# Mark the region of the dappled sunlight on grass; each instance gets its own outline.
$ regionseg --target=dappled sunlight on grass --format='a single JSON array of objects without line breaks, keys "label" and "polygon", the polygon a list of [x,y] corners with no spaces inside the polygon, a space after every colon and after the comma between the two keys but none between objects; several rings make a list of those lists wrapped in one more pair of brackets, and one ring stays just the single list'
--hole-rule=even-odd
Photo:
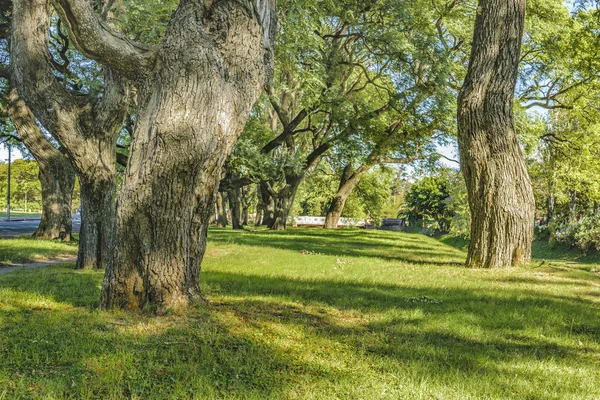
[{"label": "dappled sunlight on grass", "polygon": [[52,241],[31,239],[32,238],[17,238],[13,239],[0,239],[0,268],[4,265],[9,265],[19,263],[45,261],[56,258],[63,257],[72,257],[77,255],[78,247],[77,242],[64,242],[56,240]]},{"label": "dappled sunlight on grass", "polygon": [[104,312],[97,311],[102,273],[53,267],[41,270],[20,271],[0,278],[0,398],[123,398],[152,399],[173,398],[328,399],[332,398],[545,399],[595,399],[600,395],[600,337],[599,276],[592,270],[549,265],[493,270],[472,270],[458,266],[465,253],[425,236],[385,232],[304,230],[297,229],[286,233],[211,231],[200,283],[211,304],[197,304],[185,314],[156,317],[148,313]]}]

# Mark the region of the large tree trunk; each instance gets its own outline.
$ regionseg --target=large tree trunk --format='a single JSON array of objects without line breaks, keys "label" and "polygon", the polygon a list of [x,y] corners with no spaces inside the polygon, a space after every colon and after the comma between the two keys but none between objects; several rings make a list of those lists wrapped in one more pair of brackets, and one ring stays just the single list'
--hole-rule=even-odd
[{"label": "large tree trunk", "polygon": [[82,219],[80,230],[80,239],[77,263],[76,268],[80,269],[97,268],[105,268],[108,264],[109,259],[113,248],[114,238],[115,204],[116,180],[99,181],[95,179],[90,182],[84,180],[80,180],[81,215]]},{"label": "large tree trunk", "polygon": [[270,227],[271,230],[285,230],[287,226],[287,221],[299,186],[304,176],[299,176],[295,175],[286,177],[286,185],[282,190],[278,192],[275,198],[275,211],[273,223]]},{"label": "large tree trunk", "polygon": [[243,186],[241,189],[241,198],[242,214],[241,219],[242,217],[242,226],[248,226],[249,222],[249,204],[248,200],[249,190],[247,186]]},{"label": "large tree trunk", "polygon": [[35,117],[20,97],[15,89],[11,89],[9,94],[8,109],[8,114],[20,137],[39,165],[39,178],[42,190],[42,215],[40,224],[32,237],[51,240],[59,238],[66,241],[71,241],[72,226],[71,209],[72,195],[75,179],[74,171],[67,157],[54,147],[44,135],[35,121]]},{"label": "large tree trunk", "polygon": [[514,127],[513,102],[524,24],[526,0],[480,0],[476,19],[471,58],[467,75],[458,100],[458,134],[462,172],[466,182],[472,218],[471,238],[466,266],[488,268],[526,263],[530,260],[535,206],[532,187]]},{"label": "large tree trunk", "polygon": [[12,76],[19,93],[25,100],[36,116],[67,152],[80,181],[84,211],[82,216],[81,245],[79,251],[78,267],[105,269],[108,254],[112,249],[110,228],[114,227],[114,195],[116,176],[116,141],[123,126],[129,103],[129,83],[119,73],[108,67],[104,67],[104,90],[101,96],[81,95],[74,96],[58,82],[52,70],[52,57],[49,52],[49,35],[52,10],[49,0],[14,0],[11,51]]},{"label": "large tree trunk", "polygon": [[273,224],[275,217],[275,201],[269,192],[267,188],[268,183],[262,181],[259,185],[259,189],[258,193],[261,199],[260,203],[262,207],[261,214],[262,214],[262,218],[259,224],[264,226],[271,227]]},{"label": "large tree trunk", "polygon": [[191,300],[202,298],[199,286],[200,266],[205,250],[208,221],[224,162],[243,128],[253,104],[258,97],[264,84],[270,58],[269,41],[271,28],[262,26],[258,18],[263,18],[273,11],[269,2],[230,0],[212,2],[182,1],[171,22],[164,40],[156,54],[158,59],[149,76],[141,78],[136,123],[130,158],[118,199],[115,254],[106,273],[102,293],[102,307],[136,309],[151,305],[159,311],[185,308]]}]

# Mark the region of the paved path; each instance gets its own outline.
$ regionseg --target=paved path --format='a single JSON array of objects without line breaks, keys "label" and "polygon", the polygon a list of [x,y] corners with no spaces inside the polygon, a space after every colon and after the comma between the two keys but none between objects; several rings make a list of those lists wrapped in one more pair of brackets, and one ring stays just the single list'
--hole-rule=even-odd
[{"label": "paved path", "polygon": [[[16,219],[9,221],[4,220],[0,220],[0,238],[8,238],[15,237],[28,234],[33,234],[36,230],[40,222],[40,219]],[[73,233],[78,233],[80,228],[81,221],[77,219],[72,220],[73,228]]]},{"label": "paved path", "polygon": [[45,262],[41,262],[18,264],[5,267],[0,266],[0,275],[7,274],[18,270],[29,269],[41,268],[50,266],[56,264],[71,262],[76,262],[76,257],[66,257],[60,258],[55,259]]}]

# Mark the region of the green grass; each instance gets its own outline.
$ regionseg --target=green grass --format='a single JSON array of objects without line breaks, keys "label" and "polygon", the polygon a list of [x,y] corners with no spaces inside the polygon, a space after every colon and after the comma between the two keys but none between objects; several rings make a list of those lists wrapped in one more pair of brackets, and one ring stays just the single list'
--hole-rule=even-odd
[{"label": "green grass", "polygon": [[0,239],[0,267],[13,264],[34,262],[41,261],[45,261],[59,257],[67,257],[77,255],[78,246],[76,241],[71,242],[36,240],[29,237],[19,237],[21,238]]},{"label": "green grass", "polygon": [[195,307],[185,315],[156,317],[143,313],[105,313],[96,311],[102,274],[57,267],[40,270],[21,271],[0,277],[0,398],[161,399],[165,398],[380,399],[600,399],[600,279],[594,263],[566,262],[547,248],[546,263],[538,261],[526,267],[495,270],[471,270],[463,268],[464,252],[434,239],[415,234],[345,230],[295,229],[283,232],[211,230],[202,276],[202,287],[212,303]]},{"label": "green grass", "polygon": [[[11,218],[41,218],[41,213],[31,212],[32,213],[23,212],[19,212],[11,211],[10,216],[11,214]],[[7,218],[7,214],[4,210],[3,212],[0,212],[0,219]]]}]

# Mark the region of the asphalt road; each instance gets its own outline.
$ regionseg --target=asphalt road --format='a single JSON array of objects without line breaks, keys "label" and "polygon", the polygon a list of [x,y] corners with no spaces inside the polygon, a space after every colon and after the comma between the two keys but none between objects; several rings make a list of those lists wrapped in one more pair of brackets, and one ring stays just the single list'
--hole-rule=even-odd
[{"label": "asphalt road", "polygon": [[[36,230],[38,226],[40,221],[39,219],[31,220],[20,220],[16,219],[13,221],[6,221],[4,220],[0,221],[0,238],[7,238],[30,234],[33,234]],[[73,232],[78,234],[79,230],[81,221],[77,219],[73,219]]]}]

